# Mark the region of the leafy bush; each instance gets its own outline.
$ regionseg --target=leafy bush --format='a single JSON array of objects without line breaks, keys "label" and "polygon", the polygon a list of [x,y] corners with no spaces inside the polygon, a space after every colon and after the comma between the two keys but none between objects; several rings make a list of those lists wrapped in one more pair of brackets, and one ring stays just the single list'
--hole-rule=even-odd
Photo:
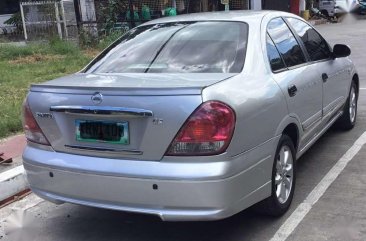
[{"label": "leafy bush", "polygon": [[95,36],[98,35],[92,32],[87,29],[81,28],[79,31],[79,44],[81,48],[89,48],[97,46],[99,42],[99,37]]},{"label": "leafy bush", "polygon": [[12,25],[16,27],[18,31],[23,31],[23,28],[22,23],[23,25],[21,14],[20,12],[16,12],[18,13],[14,13],[11,17],[12,18],[10,18],[4,22],[4,23],[8,25]]},{"label": "leafy bush", "polygon": [[101,50],[104,49],[121,37],[124,33],[124,31],[117,30],[110,33],[110,34],[105,36],[100,40],[98,46],[97,44],[97,48]]}]

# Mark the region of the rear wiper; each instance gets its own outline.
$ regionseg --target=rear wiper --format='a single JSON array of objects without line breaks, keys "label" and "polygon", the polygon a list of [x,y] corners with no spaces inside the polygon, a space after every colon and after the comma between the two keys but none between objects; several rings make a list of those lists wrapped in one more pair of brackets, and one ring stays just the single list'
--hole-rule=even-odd
[{"label": "rear wiper", "polygon": [[153,59],[146,70],[145,71],[146,74],[150,69],[152,65],[156,60],[157,58],[168,43],[176,34],[185,28],[189,26],[190,25],[185,25],[187,26],[184,26],[171,35],[168,39],[160,48],[157,52]]}]

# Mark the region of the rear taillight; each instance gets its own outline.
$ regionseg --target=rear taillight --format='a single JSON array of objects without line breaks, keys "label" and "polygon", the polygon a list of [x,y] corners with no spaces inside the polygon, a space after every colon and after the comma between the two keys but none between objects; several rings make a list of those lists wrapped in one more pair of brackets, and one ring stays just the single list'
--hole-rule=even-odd
[{"label": "rear taillight", "polygon": [[46,145],[50,145],[48,141],[40,128],[37,123],[31,111],[27,101],[26,100],[23,104],[23,127],[27,140],[33,142],[40,144]]},{"label": "rear taillight", "polygon": [[180,130],[171,144],[166,154],[169,156],[194,156],[215,155],[223,153],[227,148],[232,138],[235,125],[235,114],[231,107],[221,102],[215,101],[210,101],[204,103],[195,110]]}]

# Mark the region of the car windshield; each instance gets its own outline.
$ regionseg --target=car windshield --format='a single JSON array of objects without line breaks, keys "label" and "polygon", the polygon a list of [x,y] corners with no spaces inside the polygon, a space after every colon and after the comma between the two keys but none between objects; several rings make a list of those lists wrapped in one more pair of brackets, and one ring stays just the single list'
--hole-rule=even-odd
[{"label": "car windshield", "polygon": [[243,69],[247,42],[248,28],[247,24],[240,22],[184,22],[166,23],[142,26],[133,29],[108,48],[87,67],[85,72],[90,73],[239,73]]}]

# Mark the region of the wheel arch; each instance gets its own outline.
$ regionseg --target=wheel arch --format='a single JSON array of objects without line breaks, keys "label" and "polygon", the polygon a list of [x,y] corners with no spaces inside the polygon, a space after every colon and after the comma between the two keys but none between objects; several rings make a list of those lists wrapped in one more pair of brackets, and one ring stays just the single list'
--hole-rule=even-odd
[{"label": "wheel arch", "polygon": [[292,141],[296,152],[297,152],[299,141],[299,133],[297,125],[294,123],[290,123],[292,124],[287,125],[285,129],[283,130],[283,134],[285,134],[290,137],[290,138]]},{"label": "wheel arch", "polygon": [[293,117],[287,116],[280,124],[277,130],[276,136],[285,134],[289,136],[294,144],[295,149],[296,153],[299,147],[300,139],[301,135],[301,129],[297,119]]},{"label": "wheel arch", "polygon": [[359,82],[359,77],[357,73],[355,73],[352,78],[352,83],[353,81],[356,85],[357,89],[356,88],[357,94],[358,96],[359,92],[359,87],[360,89]]}]

